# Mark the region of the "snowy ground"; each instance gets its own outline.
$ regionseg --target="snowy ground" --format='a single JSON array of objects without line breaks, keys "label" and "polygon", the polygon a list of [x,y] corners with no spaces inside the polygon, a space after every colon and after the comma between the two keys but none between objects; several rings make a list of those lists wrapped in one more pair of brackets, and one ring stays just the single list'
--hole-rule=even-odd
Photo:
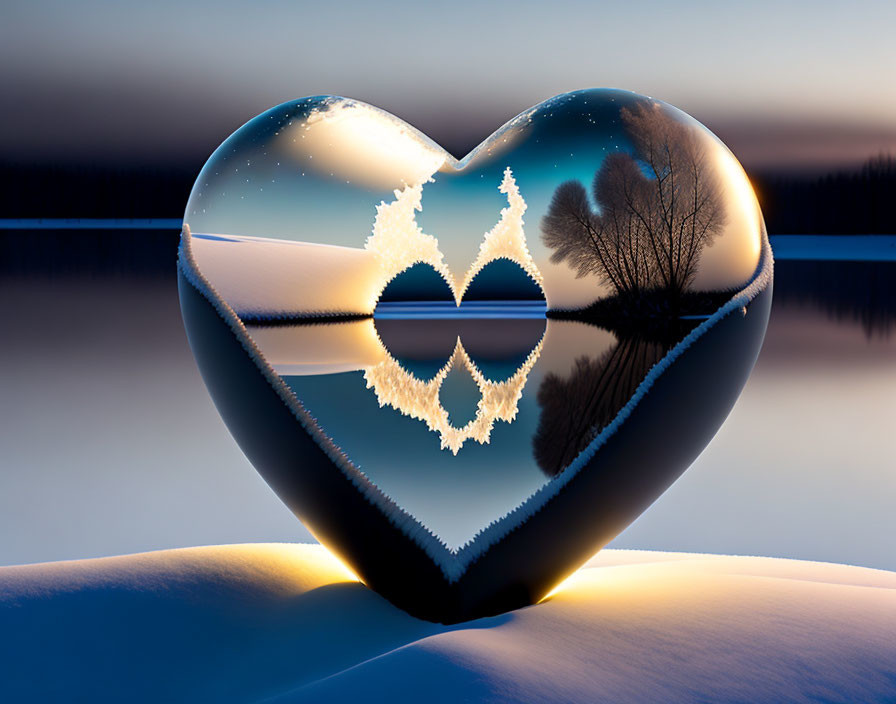
[{"label": "snowy ground", "polygon": [[194,233],[190,241],[190,246],[199,269],[222,298],[241,316],[268,318],[282,316],[336,313],[371,314],[383,285],[380,267],[374,254],[364,249],[271,239]]},{"label": "snowy ground", "polygon": [[896,573],[847,566],[776,559],[607,550],[600,553],[540,605],[448,628],[412,619],[358,583],[321,546],[260,544],[193,548],[102,559],[0,568],[0,701],[305,701],[546,702],[670,702],[893,701],[896,696]]}]

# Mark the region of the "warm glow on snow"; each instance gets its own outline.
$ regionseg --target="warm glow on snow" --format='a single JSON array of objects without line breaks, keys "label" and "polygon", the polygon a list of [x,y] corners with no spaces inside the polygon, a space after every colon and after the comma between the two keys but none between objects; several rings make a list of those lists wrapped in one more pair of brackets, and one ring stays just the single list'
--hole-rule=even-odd
[{"label": "warm glow on snow", "polygon": [[306,166],[320,173],[371,188],[392,188],[418,185],[428,179],[442,167],[449,155],[440,147],[401,120],[375,107],[356,101],[337,99],[313,110],[304,122],[282,133],[282,138],[289,139],[293,149],[308,157]]}]

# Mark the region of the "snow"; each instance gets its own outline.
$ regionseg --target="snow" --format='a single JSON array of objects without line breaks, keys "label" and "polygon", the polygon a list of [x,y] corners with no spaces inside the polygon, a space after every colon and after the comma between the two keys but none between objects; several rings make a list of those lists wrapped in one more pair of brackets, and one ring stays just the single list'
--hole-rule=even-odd
[{"label": "snow", "polygon": [[[502,258],[514,262],[544,291],[544,280],[528,249],[523,218],[527,205],[520,192],[511,170],[507,166],[498,190],[507,197],[508,205],[502,209],[497,224],[482,237],[477,255],[461,279],[450,271],[436,237],[424,233],[416,219],[416,213],[423,210],[422,200],[424,183],[394,191],[395,200],[389,203],[382,202],[377,206],[373,232],[365,243],[365,249],[374,253],[382,271],[381,290],[400,273],[417,264],[423,263],[432,266],[446,281],[458,306],[475,277],[490,263]],[[551,299],[549,293],[545,292],[549,307]]]},{"label": "snow", "polygon": [[421,210],[423,183],[394,190],[394,201],[377,205],[372,232],[361,248],[355,248],[267,238],[193,232],[185,223],[183,233],[202,272],[240,317],[277,318],[295,315],[372,314],[381,293],[390,281],[409,268],[420,263],[432,266],[446,281],[458,305],[474,278],[492,261],[506,259],[516,263],[542,288],[544,281],[527,247],[522,218],[527,206],[508,167],[498,190],[507,197],[508,206],[502,209],[498,223],[483,236],[477,255],[461,281],[449,270],[436,238],[423,232],[416,220],[416,212]]},{"label": "snow", "polygon": [[477,275],[490,263],[499,259],[505,259],[517,263],[547,296],[544,279],[529,251],[526,239],[523,216],[527,209],[527,205],[520,192],[511,170],[507,166],[499,191],[507,196],[508,206],[502,209],[499,221],[483,238],[476,258],[468,270],[461,284],[457,287],[456,299],[459,303]]},{"label": "snow", "polygon": [[202,273],[211,280],[222,297],[241,317],[274,318],[298,314],[371,314],[381,288],[381,275],[373,254],[362,249],[280,240],[199,233],[189,234],[185,225],[185,241],[189,240],[192,253],[201,264]]},{"label": "snow", "polygon": [[849,566],[766,558],[604,550],[539,604],[507,614],[448,627],[415,620],[357,582],[323,547],[316,545],[257,544],[191,548],[100,559],[0,568],[0,701],[235,701],[314,702],[318,701],[537,702],[667,702],[892,701],[896,693],[896,573]]}]

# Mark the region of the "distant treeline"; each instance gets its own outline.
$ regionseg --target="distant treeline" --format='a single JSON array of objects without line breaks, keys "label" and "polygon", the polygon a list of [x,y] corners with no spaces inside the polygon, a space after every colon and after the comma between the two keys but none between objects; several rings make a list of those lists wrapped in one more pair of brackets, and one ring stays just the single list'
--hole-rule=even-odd
[{"label": "distant treeline", "polygon": [[193,182],[203,164],[165,167],[61,164],[57,165],[12,163],[2,162],[0,166],[0,218],[72,217],[97,218],[178,218],[182,216]]},{"label": "distant treeline", "polygon": [[814,178],[789,176],[750,175],[759,196],[768,229],[771,234],[896,234],[896,159],[891,155],[880,155],[869,160],[858,170],[837,172]]},{"label": "distant treeline", "polygon": [[[201,167],[200,163],[160,167],[93,165],[55,165],[0,162],[0,217],[96,217],[117,218],[178,217],[182,215],[193,182]],[[837,172],[819,177],[755,173],[750,176],[759,195],[769,232],[775,234],[896,234],[896,158],[888,154],[869,159],[859,170]]]},{"label": "distant treeline", "polygon": [[174,278],[176,271],[177,250],[180,236],[179,230],[118,230],[112,229],[100,230],[63,229],[59,230],[0,230],[0,278],[7,276],[44,276],[54,278],[67,275],[104,277],[121,275],[129,277]]}]

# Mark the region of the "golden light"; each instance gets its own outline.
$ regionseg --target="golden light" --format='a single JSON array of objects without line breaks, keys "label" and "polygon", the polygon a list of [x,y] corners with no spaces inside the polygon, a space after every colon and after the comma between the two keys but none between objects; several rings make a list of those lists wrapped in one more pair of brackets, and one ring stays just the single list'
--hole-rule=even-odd
[{"label": "golden light", "polygon": [[550,600],[555,595],[565,590],[572,588],[578,581],[577,575],[579,574],[579,570],[577,570],[567,575],[550,590],[545,596],[540,599],[537,603],[543,603]]},{"label": "golden light", "polygon": [[322,545],[328,556],[333,558],[347,578],[343,581],[352,581],[364,584],[364,582],[349,566],[348,562],[340,555],[328,547]]},{"label": "golden light", "polygon": [[372,318],[345,322],[335,325],[296,325],[284,326],[252,325],[247,326],[253,339],[263,351],[266,361],[281,375],[301,376],[363,370],[380,363],[387,354],[376,332]]},{"label": "golden light", "polygon": [[381,189],[393,189],[423,183],[441,168],[450,155],[414,128],[386,112],[364,103],[342,99],[335,99],[319,108],[315,108],[304,122],[282,132],[280,139],[288,141],[309,169],[366,187]]},{"label": "golden light", "polygon": [[729,208],[734,216],[742,219],[748,234],[746,242],[751,260],[758,262],[761,247],[760,226],[760,210],[757,198],[747,175],[741,165],[729,150],[723,147],[719,149],[718,166],[722,176],[722,180],[729,193]]}]

